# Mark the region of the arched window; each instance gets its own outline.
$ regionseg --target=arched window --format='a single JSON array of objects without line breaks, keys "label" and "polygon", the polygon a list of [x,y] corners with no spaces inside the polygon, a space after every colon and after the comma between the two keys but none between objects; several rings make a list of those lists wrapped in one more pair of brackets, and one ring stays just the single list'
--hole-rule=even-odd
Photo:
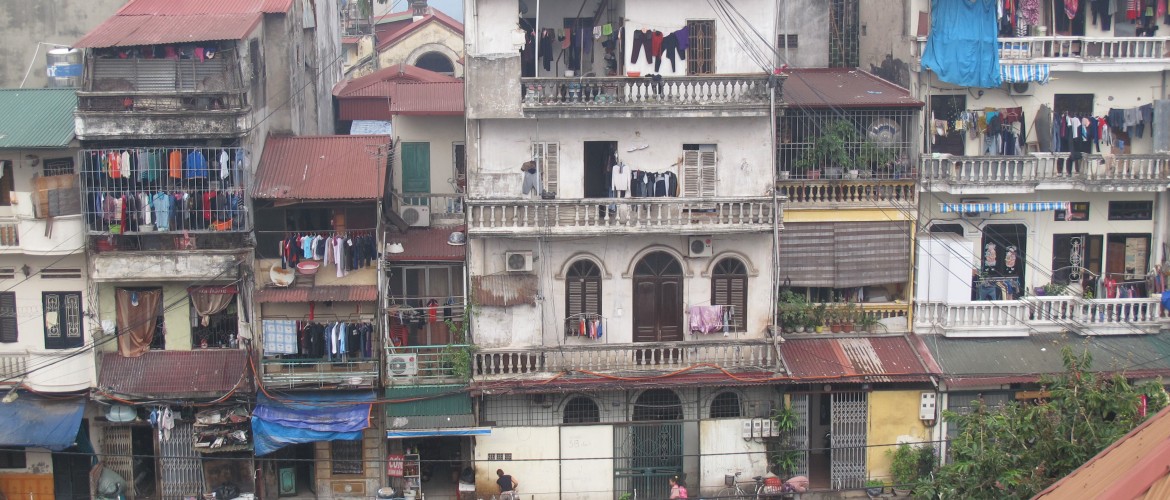
[{"label": "arched window", "polygon": [[644,392],[638,397],[634,404],[632,421],[640,421],[683,420],[683,414],[681,401],[675,392],[667,389],[652,389]]},{"label": "arched window", "polygon": [[725,391],[715,396],[712,400],[710,406],[710,418],[738,418],[742,416],[742,410],[739,395],[731,391]]},{"label": "arched window", "polygon": [[566,274],[566,335],[587,335],[590,326],[586,325],[586,331],[581,331],[582,320],[590,321],[599,318],[601,314],[601,302],[602,292],[601,271],[595,263],[586,259],[581,259],[571,265]]},{"label": "arched window", "polygon": [[568,424],[593,423],[600,422],[600,414],[598,406],[592,399],[582,396],[578,396],[569,400],[566,404],[563,411],[563,423]]},{"label": "arched window", "polygon": [[735,258],[724,258],[718,262],[713,270],[711,280],[711,304],[732,306],[733,312],[730,317],[730,330],[735,331],[746,331],[747,327],[745,322],[748,291],[748,276],[746,268],[743,262]]},{"label": "arched window", "polygon": [[437,73],[444,74],[450,76],[454,76],[454,67],[450,59],[440,52],[428,52],[418,57],[415,62],[414,66],[428,70]]}]

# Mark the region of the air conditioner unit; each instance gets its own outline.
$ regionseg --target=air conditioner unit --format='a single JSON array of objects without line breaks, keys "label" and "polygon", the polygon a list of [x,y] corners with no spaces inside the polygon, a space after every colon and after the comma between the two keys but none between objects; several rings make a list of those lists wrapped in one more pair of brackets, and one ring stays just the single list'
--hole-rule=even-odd
[{"label": "air conditioner unit", "polygon": [[389,355],[387,362],[388,375],[395,377],[411,377],[417,375],[418,369],[418,365],[417,356],[413,354],[405,354],[403,355]]},{"label": "air conditioner unit", "polygon": [[505,262],[506,270],[510,272],[530,272],[534,269],[533,262],[533,255],[531,251],[516,251],[512,252],[505,252]]},{"label": "air conditioner unit", "polygon": [[401,215],[403,219],[411,227],[429,227],[430,223],[430,210],[428,206],[403,206],[401,210]]},{"label": "air conditioner unit", "polygon": [[1008,94],[1012,96],[1031,96],[1034,92],[1030,82],[1013,82],[1007,84]]},{"label": "air conditioner unit", "polygon": [[689,239],[688,246],[688,257],[711,257],[713,253],[712,246],[712,241],[710,237],[693,237]]}]

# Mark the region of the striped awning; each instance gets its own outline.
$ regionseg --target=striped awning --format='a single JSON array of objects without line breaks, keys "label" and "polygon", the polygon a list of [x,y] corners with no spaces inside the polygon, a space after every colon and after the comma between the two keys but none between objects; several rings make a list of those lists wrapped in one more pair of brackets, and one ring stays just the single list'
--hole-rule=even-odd
[{"label": "striped awning", "polygon": [[997,203],[941,203],[941,213],[965,213],[984,212],[998,214],[1013,212],[1038,212],[1059,210],[1068,208],[1069,202],[1056,202],[1047,201],[1041,202]]},{"label": "striped awning", "polygon": [[1008,65],[1001,65],[1001,77],[1004,83],[1029,82],[1048,83],[1050,78],[1050,66],[1047,64],[1016,64]]}]

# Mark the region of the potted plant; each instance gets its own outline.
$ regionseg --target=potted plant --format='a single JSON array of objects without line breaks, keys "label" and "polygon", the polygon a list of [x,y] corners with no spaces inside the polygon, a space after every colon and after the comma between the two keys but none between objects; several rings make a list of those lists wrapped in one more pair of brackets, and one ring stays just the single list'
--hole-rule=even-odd
[{"label": "potted plant", "polygon": [[883,481],[872,479],[868,479],[865,484],[865,489],[866,493],[869,498],[876,498],[881,496],[884,490],[885,484]]},{"label": "potted plant", "polygon": [[[857,130],[850,122],[843,120],[836,120],[823,129],[820,135],[815,138],[811,147],[795,163],[797,168],[808,173],[810,179],[819,178],[821,170],[828,167],[839,168],[847,164],[850,160],[848,149],[848,144],[851,138],[857,136]],[[813,171],[817,172],[816,177],[813,177]]]},{"label": "potted plant", "polygon": [[906,443],[901,443],[893,450],[888,449],[885,453],[893,458],[889,469],[894,481],[893,490],[896,496],[909,496],[910,488],[918,478],[919,466],[919,455],[917,449]]},{"label": "potted plant", "polygon": [[796,414],[790,406],[782,406],[771,415],[770,420],[775,423],[775,427],[780,433],[772,437],[779,439],[776,445],[777,452],[772,455],[771,460],[775,473],[783,477],[795,475],[800,461],[803,457],[803,453],[795,448],[793,431],[797,428],[799,420]]},{"label": "potted plant", "polygon": [[804,314],[807,304],[803,295],[798,294],[789,290],[782,290],[778,298],[781,324],[784,332],[789,333],[795,332],[798,326],[803,332],[805,324]]},{"label": "potted plant", "polygon": [[843,333],[853,333],[858,314],[858,309],[855,303],[851,302],[846,302],[843,309],[841,319]]},{"label": "potted plant", "polygon": [[870,333],[878,333],[878,329],[885,329],[886,327],[877,317],[876,315],[868,314],[864,312],[860,312],[857,316],[857,319],[855,324],[858,330]]},{"label": "potted plant", "polygon": [[822,302],[813,307],[811,316],[813,320],[815,332],[819,334],[824,332],[827,319],[828,309],[827,304]]}]

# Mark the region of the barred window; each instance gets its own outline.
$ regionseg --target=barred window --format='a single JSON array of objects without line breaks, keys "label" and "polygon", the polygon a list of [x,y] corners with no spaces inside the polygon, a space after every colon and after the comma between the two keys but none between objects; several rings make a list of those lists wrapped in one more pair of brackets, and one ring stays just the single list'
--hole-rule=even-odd
[{"label": "barred window", "polygon": [[715,396],[710,405],[710,418],[738,418],[742,416],[742,410],[739,395],[731,391],[725,391]]},{"label": "barred window", "polygon": [[564,424],[596,423],[600,421],[600,413],[597,404],[591,399],[587,397],[580,396],[572,398],[565,406],[563,420]]},{"label": "barred window", "polygon": [[363,474],[362,440],[343,440],[331,441],[332,474]]}]

